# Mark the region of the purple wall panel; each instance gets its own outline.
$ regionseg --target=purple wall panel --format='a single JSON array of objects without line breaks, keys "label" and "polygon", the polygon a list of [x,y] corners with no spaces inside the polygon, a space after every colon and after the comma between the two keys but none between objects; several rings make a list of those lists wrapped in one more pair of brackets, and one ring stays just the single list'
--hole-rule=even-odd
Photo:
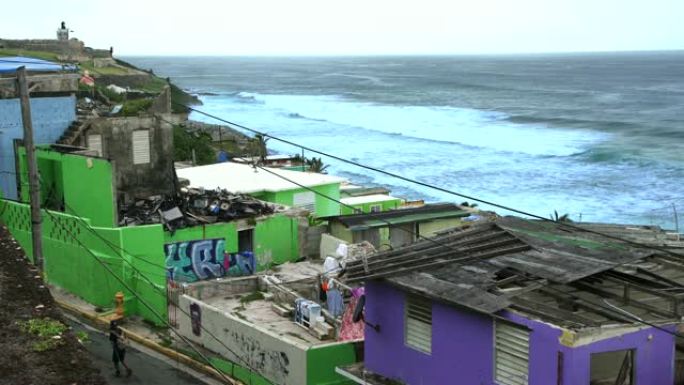
[{"label": "purple wall panel", "polygon": [[367,326],[365,332],[365,365],[372,371],[400,380],[409,384],[437,384],[492,385],[492,352],[493,342],[491,317],[469,312],[460,312],[451,307],[439,304],[433,304],[433,321],[432,354],[428,355],[404,345],[404,307],[405,293],[387,285],[374,282],[367,285],[366,319],[371,323],[379,324],[381,328],[380,333]]},{"label": "purple wall panel", "polygon": [[[404,307],[405,293],[387,284],[372,282],[367,285],[366,319],[371,323],[381,325],[380,333],[367,326],[365,333],[365,365],[369,370],[404,382],[411,385],[495,385],[493,378],[493,322],[491,317],[455,307],[433,303],[433,321],[432,354],[426,354],[408,347],[404,344]],[[513,322],[531,329],[530,338],[529,385],[558,385],[558,351],[563,352],[563,385],[585,385],[589,383],[591,353],[605,352],[626,349],[636,349],[636,383],[640,385],[671,385],[674,380],[674,336],[659,330],[650,328],[572,348],[560,344],[561,329],[545,323],[528,319],[511,312],[504,311],[499,315]],[[675,326],[668,326],[668,330],[675,331]]]}]

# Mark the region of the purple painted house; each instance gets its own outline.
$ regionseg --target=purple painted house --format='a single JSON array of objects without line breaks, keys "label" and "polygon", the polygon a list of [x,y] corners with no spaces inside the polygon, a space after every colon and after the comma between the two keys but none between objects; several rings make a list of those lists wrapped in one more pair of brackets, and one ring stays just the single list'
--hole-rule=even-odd
[{"label": "purple painted house", "polygon": [[[552,222],[530,221],[509,217],[461,231],[447,234],[400,249],[376,254],[365,261],[348,264],[347,282],[366,282],[365,323],[365,362],[337,370],[358,384],[465,385],[675,385],[676,350],[684,306],[684,259],[668,251],[656,251]],[[669,245],[656,236],[647,242],[665,248]],[[637,229],[624,228],[626,235],[633,237]]]}]

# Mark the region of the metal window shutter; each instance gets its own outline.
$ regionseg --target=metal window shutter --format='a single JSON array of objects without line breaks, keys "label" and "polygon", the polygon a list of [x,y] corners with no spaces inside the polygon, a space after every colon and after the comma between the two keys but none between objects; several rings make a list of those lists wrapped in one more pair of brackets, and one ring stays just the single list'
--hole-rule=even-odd
[{"label": "metal window shutter", "polygon": [[87,139],[88,145],[88,149],[92,151],[96,151],[98,156],[103,156],[102,140],[102,136],[98,134],[90,134],[92,135],[88,135]]},{"label": "metal window shutter", "polygon": [[150,162],[150,149],[149,134],[149,130],[139,130],[137,131],[133,131],[132,139],[133,149],[133,164],[146,164]]},{"label": "metal window shutter", "polygon": [[495,321],[495,374],[496,382],[501,385],[528,385],[529,356],[529,330],[500,321]]},{"label": "metal window shutter", "polygon": [[312,213],[316,212],[315,211],[315,196],[313,192],[303,192],[299,193],[295,193],[293,196],[293,206],[305,209]]},{"label": "metal window shutter", "polygon": [[420,298],[412,297],[408,297],[406,301],[405,318],[405,343],[408,346],[426,353],[431,353],[432,321],[432,307],[431,302]]}]

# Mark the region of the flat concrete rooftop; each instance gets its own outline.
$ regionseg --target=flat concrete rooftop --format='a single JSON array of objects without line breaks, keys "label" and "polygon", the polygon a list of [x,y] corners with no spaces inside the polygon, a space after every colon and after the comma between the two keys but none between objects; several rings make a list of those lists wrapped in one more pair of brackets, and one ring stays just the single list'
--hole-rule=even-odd
[{"label": "flat concrete rooftop", "polygon": [[309,333],[304,327],[297,324],[293,321],[292,317],[284,317],[275,312],[272,308],[272,302],[267,300],[239,301],[243,295],[237,295],[230,297],[215,297],[203,300],[207,304],[244,321],[254,324],[254,328],[274,334],[286,341],[303,348],[308,348],[312,346],[328,344],[335,341],[327,340],[320,340]]}]

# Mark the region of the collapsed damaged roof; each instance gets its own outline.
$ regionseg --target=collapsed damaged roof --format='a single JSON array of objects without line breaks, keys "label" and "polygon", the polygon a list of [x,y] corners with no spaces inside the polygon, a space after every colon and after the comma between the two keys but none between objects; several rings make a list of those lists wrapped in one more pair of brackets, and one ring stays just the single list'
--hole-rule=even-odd
[{"label": "collapsed damaged roof", "polygon": [[191,188],[183,190],[176,196],[171,197],[159,196],[138,200],[131,204],[123,206],[119,216],[121,226],[128,226],[163,223],[169,231],[197,225],[219,222],[227,222],[240,219],[272,214],[278,210],[283,211],[284,207],[260,201],[248,195],[231,193],[225,190],[208,190]]},{"label": "collapsed damaged roof", "polygon": [[[422,295],[441,302],[466,307],[483,313],[494,313],[504,309],[512,309],[567,328],[580,328],[618,323],[633,324],[636,317],[653,322],[669,322],[681,319],[684,293],[684,249],[677,251],[682,257],[635,245],[557,222],[532,221],[506,216],[494,222],[475,225],[466,230],[456,231],[395,250],[377,253],[364,260],[357,260],[347,264],[347,283],[382,279],[409,292]],[[622,228],[628,239],[645,230]],[[657,229],[651,229],[651,233],[665,233]],[[653,235],[653,240],[663,240],[659,236]],[[662,247],[662,242],[650,244]],[[652,237],[640,236],[642,240]]]}]

